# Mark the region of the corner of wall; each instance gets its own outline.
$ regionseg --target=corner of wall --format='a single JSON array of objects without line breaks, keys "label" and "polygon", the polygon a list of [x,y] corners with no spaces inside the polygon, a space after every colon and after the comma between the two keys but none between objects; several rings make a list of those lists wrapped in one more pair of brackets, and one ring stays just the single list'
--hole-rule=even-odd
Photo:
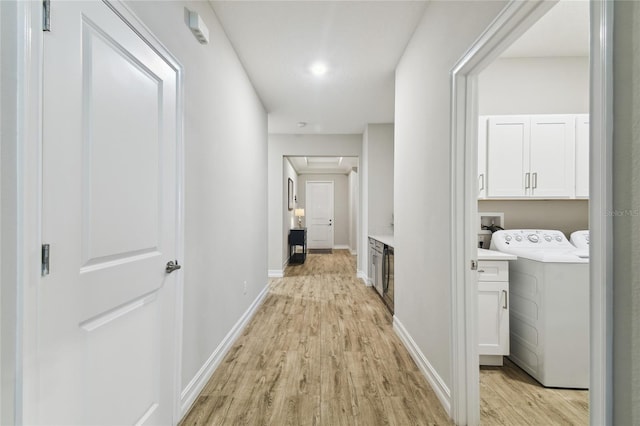
[{"label": "corner of wall", "polygon": [[437,371],[432,365],[404,326],[396,316],[393,317],[393,329],[409,352],[419,369],[431,386],[449,416],[451,416],[451,394],[450,390],[443,379],[439,375]]},{"label": "corner of wall", "polygon": [[180,414],[181,418],[187,414],[190,408],[196,401],[198,397],[213,374],[233,345],[238,339],[244,329],[248,324],[262,304],[269,290],[269,285],[267,284],[258,296],[231,329],[220,343],[211,354],[195,375],[182,391],[181,394]]}]

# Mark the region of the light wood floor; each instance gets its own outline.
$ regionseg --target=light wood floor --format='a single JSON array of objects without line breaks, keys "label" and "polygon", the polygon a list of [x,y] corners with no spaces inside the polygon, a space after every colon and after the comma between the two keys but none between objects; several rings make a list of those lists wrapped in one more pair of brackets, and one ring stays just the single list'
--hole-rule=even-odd
[{"label": "light wood floor", "polygon": [[[216,371],[181,424],[185,426],[202,425],[444,425],[452,424],[437,398],[392,329],[391,317],[379,296],[355,277],[355,258],[344,249],[330,254],[309,254],[304,265],[288,266],[284,278],[271,280],[270,291],[261,307]],[[583,417],[566,414],[567,408],[555,406],[555,396],[552,409],[547,407],[543,389],[533,390],[530,397],[519,395],[516,399],[529,407],[510,406],[504,401],[512,401],[511,394],[520,393],[520,381],[501,383],[500,370],[490,369],[481,371],[482,418],[483,424],[580,424]],[[586,400],[567,395],[562,398],[573,411],[583,408]],[[543,417],[535,417],[536,405],[546,411]],[[525,416],[511,415],[511,409],[523,411]]]},{"label": "light wood floor", "polygon": [[588,391],[584,390],[557,389],[545,388],[507,358],[505,358],[505,365],[501,367],[481,367],[480,376],[481,420],[483,424],[500,425],[589,425]]}]

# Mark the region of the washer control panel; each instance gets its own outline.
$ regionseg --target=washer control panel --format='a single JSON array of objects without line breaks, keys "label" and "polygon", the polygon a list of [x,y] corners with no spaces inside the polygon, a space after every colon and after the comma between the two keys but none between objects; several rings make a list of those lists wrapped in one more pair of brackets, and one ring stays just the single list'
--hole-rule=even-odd
[{"label": "washer control panel", "polygon": [[538,249],[565,248],[571,249],[573,247],[561,231],[553,230],[540,230],[524,229],[522,230],[503,230],[497,231],[492,235],[491,244],[491,249],[499,250],[507,248]]}]

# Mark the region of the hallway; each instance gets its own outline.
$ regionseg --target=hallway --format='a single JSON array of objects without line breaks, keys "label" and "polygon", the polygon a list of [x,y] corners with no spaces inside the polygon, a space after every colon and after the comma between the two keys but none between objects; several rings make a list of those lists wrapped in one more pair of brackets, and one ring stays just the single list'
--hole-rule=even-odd
[{"label": "hallway", "polygon": [[[185,426],[241,424],[289,425],[409,425],[444,425],[452,424],[436,396],[392,329],[391,317],[377,294],[355,277],[355,258],[346,250],[333,250],[333,254],[309,254],[304,265],[287,266],[285,277],[271,280],[269,295],[204,389],[181,424]],[[588,424],[588,391],[544,388],[508,360],[503,368],[485,367],[481,368],[481,424],[501,425]]]},{"label": "hallway", "polygon": [[232,348],[183,421],[183,426],[231,424],[305,425],[450,424],[448,417],[435,395],[392,329],[391,317],[381,300],[371,288],[365,287],[355,274],[355,258],[346,250],[334,250],[334,254],[309,254],[304,265],[287,267],[284,278],[271,280],[269,295],[240,338]]}]

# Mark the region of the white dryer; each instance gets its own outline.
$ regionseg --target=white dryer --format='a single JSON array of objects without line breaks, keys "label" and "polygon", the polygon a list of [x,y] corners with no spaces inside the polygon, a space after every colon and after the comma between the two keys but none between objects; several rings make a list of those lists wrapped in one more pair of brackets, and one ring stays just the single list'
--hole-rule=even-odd
[{"label": "white dryer", "polygon": [[581,255],[559,230],[533,230],[527,229],[497,231],[492,236],[491,249],[516,255],[519,259],[511,261],[509,270],[510,306],[510,359],[545,386],[550,387],[587,389],[589,381],[589,260]]},{"label": "white dryer", "polygon": [[570,243],[577,248],[579,253],[583,256],[589,257],[589,231],[587,230],[574,231],[570,236]]}]

